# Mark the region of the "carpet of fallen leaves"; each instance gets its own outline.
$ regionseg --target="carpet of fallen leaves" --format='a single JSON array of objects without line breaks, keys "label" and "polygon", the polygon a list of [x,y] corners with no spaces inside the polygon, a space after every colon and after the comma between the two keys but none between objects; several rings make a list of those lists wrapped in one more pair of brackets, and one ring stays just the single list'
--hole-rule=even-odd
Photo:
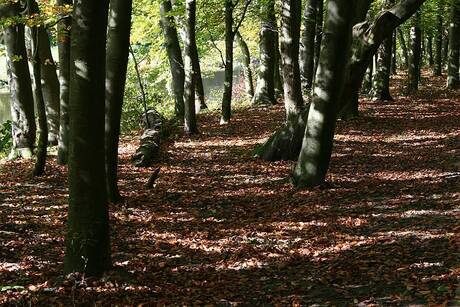
[{"label": "carpet of fallen leaves", "polygon": [[[282,106],[244,110],[235,114],[232,125],[219,127],[217,113],[199,117],[201,135],[193,137],[175,136],[165,146],[161,161],[152,168],[140,169],[132,166],[129,158],[138,143],[132,138],[125,138],[121,147],[120,185],[124,201],[111,207],[113,269],[100,280],[74,275],[64,276],[62,264],[67,202],[66,171],[51,159],[46,176],[38,179],[30,177],[32,162],[4,162],[1,166],[0,185],[0,304],[39,305],[65,305],[94,303],[98,305],[176,304],[247,305],[263,304],[284,305],[403,305],[409,303],[432,304],[460,304],[459,286],[460,142],[460,93],[445,91],[443,79],[429,78],[425,75],[420,93],[409,97],[403,91],[404,76],[397,76],[393,81],[394,102],[361,100],[361,118],[348,122],[339,122],[330,172],[325,186],[307,191],[293,189],[288,179],[293,162],[269,163],[252,158],[250,151],[280,125],[284,118]],[[149,190],[144,187],[150,173],[159,165],[162,171],[155,187]]]}]

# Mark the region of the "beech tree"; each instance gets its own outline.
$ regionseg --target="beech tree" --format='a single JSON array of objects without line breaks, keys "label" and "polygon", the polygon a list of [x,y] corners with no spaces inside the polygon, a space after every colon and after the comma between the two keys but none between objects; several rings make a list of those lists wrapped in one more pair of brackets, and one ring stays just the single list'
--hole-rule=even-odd
[{"label": "beech tree", "polygon": [[[373,98],[379,100],[394,100],[391,96],[389,87],[391,70],[392,49],[393,41],[392,32],[389,36],[384,39],[377,52],[377,59],[376,72],[375,76],[373,80]],[[384,8],[387,9],[395,2],[391,0],[386,0],[384,3]]]},{"label": "beech tree", "polygon": [[72,23],[71,16],[64,8],[73,4],[73,0],[58,0],[57,5],[61,6],[62,11],[58,25],[58,31],[57,38],[59,57],[59,71],[60,93],[60,120],[58,146],[58,163],[62,165],[66,164],[68,159],[69,135],[69,118],[68,111],[69,107],[70,79],[70,56],[71,42],[70,38],[71,32],[71,25]]},{"label": "beech tree", "polygon": [[322,0],[308,0],[304,12],[303,22],[304,24],[304,29],[301,40],[300,59],[301,75],[303,83],[304,89],[307,90],[311,89],[313,81],[314,66],[315,56],[315,45],[316,23],[317,15],[322,14],[323,13],[318,11],[318,2]]},{"label": "beech tree", "polygon": [[243,71],[245,83],[245,86],[246,92],[249,98],[253,98],[254,94],[253,78],[251,66],[251,58],[249,49],[247,44],[239,31],[236,34],[236,38],[238,43],[240,47],[243,58]]},{"label": "beech tree", "polygon": [[260,11],[261,25],[259,35],[259,43],[260,65],[258,71],[258,75],[255,93],[252,102],[255,105],[270,105],[275,104],[275,74],[277,67],[278,40],[277,39],[277,29],[275,11],[275,0],[270,0],[260,6]]},{"label": "beech tree", "polygon": [[325,30],[328,35],[323,38],[317,74],[313,91],[313,96],[311,104],[301,150],[293,175],[293,180],[296,187],[306,187],[319,185],[324,181],[329,165],[331,155],[336,119],[336,112],[343,88],[347,63],[349,59],[349,53],[351,42],[351,30],[356,12],[357,1],[351,2],[347,0],[329,0],[327,5],[328,13],[326,21]]},{"label": "beech tree", "polygon": [[265,160],[271,161],[282,160],[293,160],[297,158],[301,146],[307,113],[302,96],[300,69],[298,56],[299,52],[301,16],[301,5],[300,1],[294,0],[283,0],[281,8],[281,51],[283,71],[284,105],[285,103],[286,117],[285,126],[273,134],[266,142],[256,149],[255,155]]},{"label": "beech tree", "polygon": [[235,7],[238,3],[234,4],[232,0],[224,0],[225,11],[225,15],[224,19],[225,23],[225,60],[224,87],[222,99],[222,114],[220,122],[222,124],[228,124],[231,118],[231,106],[233,83],[233,45],[234,39],[244,19],[251,0],[246,0],[239,20],[234,25],[233,14]]},{"label": "beech tree", "polygon": [[25,28],[23,23],[17,21],[21,11],[21,7],[19,2],[8,2],[2,6],[2,15],[6,18],[10,18],[10,23],[4,26],[3,38],[6,49],[10,91],[11,101],[12,133],[13,147],[9,158],[20,157],[31,158],[34,149],[36,136],[36,125],[34,115],[34,103],[27,55],[25,43]]},{"label": "beech tree", "polygon": [[164,35],[166,52],[167,51],[170,68],[172,79],[172,84],[175,102],[175,113],[177,118],[183,121],[184,115],[184,83],[185,75],[184,68],[179,40],[173,16],[168,16],[172,11],[172,5],[170,0],[165,0],[160,2],[160,6],[161,24]]},{"label": "beech tree", "polygon": [[[30,33],[31,57],[33,76],[33,94],[38,116],[39,129],[38,148],[36,156],[37,156],[33,171],[33,176],[40,176],[44,174],[47,154],[47,148],[49,140],[47,117],[45,101],[42,86],[42,66],[45,64],[41,57],[42,52],[42,48],[49,48],[49,40],[44,41],[41,39],[43,26],[42,24],[36,24],[29,27]],[[39,13],[39,7],[35,0],[27,0],[27,15],[31,18]]]},{"label": "beech tree", "polygon": [[106,82],[105,105],[106,110],[105,121],[105,149],[108,199],[112,202],[117,202],[120,198],[117,182],[118,154],[118,150],[120,130],[120,125],[123,103],[129,53],[132,5],[132,0],[110,0],[107,38],[106,71]]},{"label": "beech tree", "polygon": [[71,74],[70,83],[70,107],[69,111],[70,123],[69,180],[69,203],[66,240],[66,250],[64,264],[65,272],[81,272],[88,276],[98,276],[111,267],[108,209],[105,166],[104,141],[105,106],[106,52],[107,21],[109,0],[79,0],[74,3],[72,30]]},{"label": "beech tree", "polygon": [[186,0],[185,6],[186,12],[186,19],[183,36],[184,40],[185,77],[184,92],[184,109],[185,113],[184,122],[184,131],[189,134],[194,134],[198,132],[196,120],[195,105],[195,94],[196,72],[193,66],[193,56],[194,52],[193,49],[196,48],[195,35],[196,13],[196,0]]},{"label": "beech tree", "polygon": [[410,31],[410,41],[409,64],[408,75],[409,81],[408,85],[409,91],[415,91],[418,89],[420,77],[421,53],[421,40],[420,17],[418,12],[414,19],[414,23]]},{"label": "beech tree", "polygon": [[460,86],[459,72],[460,66],[459,67],[460,44],[460,0],[452,0],[450,11],[449,34],[449,41],[448,66],[448,70],[447,87],[450,89],[458,89]]}]

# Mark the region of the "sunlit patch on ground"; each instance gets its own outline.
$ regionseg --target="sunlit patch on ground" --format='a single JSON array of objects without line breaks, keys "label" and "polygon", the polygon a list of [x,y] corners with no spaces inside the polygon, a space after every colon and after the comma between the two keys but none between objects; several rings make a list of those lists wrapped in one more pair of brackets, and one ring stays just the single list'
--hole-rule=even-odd
[{"label": "sunlit patch on ground", "polygon": [[[67,197],[65,168],[57,166],[53,158],[47,169],[47,176],[37,179],[30,177],[32,162],[10,162],[0,165],[0,303],[43,305],[102,304],[135,305],[145,303],[173,305],[194,303],[227,305],[242,303],[247,305],[264,304],[387,305],[458,303],[460,267],[459,247],[460,187],[460,102],[458,93],[444,91],[442,78],[423,83],[420,92],[413,97],[406,96],[402,88],[403,76],[397,76],[392,88],[396,101],[390,102],[361,100],[361,118],[348,122],[339,122],[328,186],[307,191],[294,190],[287,179],[293,165],[288,162],[269,163],[252,158],[250,150],[283,123],[283,106],[238,112],[229,126],[220,126],[216,114],[199,116],[201,135],[166,141],[161,162],[151,168],[138,169],[131,165],[130,158],[138,143],[133,136],[124,138],[120,150],[120,186],[124,199],[120,204],[111,205],[112,245],[113,268],[102,280],[88,279],[78,275],[62,276]],[[160,165],[162,169],[154,189],[143,188],[151,172]]]}]

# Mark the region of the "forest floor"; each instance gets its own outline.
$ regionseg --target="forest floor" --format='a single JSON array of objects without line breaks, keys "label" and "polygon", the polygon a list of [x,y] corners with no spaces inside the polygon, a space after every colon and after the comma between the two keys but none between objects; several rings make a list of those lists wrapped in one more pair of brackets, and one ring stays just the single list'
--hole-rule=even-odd
[{"label": "forest floor", "polygon": [[[230,126],[219,126],[217,114],[205,114],[199,118],[201,134],[195,137],[176,137],[166,144],[161,162],[150,168],[134,168],[129,159],[137,145],[136,141],[124,139],[121,149],[120,187],[125,201],[110,207],[113,267],[100,281],[76,275],[63,276],[64,239],[67,201],[66,168],[57,166],[53,157],[47,168],[47,176],[37,179],[30,176],[32,162],[2,162],[0,176],[0,304],[49,305],[77,305],[85,303],[129,305],[133,304],[260,305],[358,305],[362,306],[419,304],[460,304],[460,251],[459,247],[460,187],[460,94],[444,90],[444,80],[424,76],[422,88],[416,96],[407,97],[402,90],[403,76],[397,76],[392,82],[395,102],[362,100],[361,115],[357,120],[338,123],[334,153],[326,186],[310,190],[294,190],[288,179],[293,162],[264,162],[251,157],[251,150],[281,125],[284,117],[282,106],[246,110],[236,113]],[[160,165],[161,171],[155,187],[149,190],[144,187],[150,173]]]}]

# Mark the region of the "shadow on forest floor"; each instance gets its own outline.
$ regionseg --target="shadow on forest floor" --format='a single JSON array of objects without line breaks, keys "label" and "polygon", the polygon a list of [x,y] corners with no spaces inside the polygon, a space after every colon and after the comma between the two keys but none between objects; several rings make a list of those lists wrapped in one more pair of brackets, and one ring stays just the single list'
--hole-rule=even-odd
[{"label": "shadow on forest floor", "polygon": [[[232,124],[224,127],[218,125],[217,115],[200,116],[200,136],[180,137],[167,143],[161,165],[161,174],[154,189],[148,190],[143,187],[153,168],[137,169],[128,162],[136,145],[136,141],[124,141],[121,149],[120,186],[125,201],[111,207],[113,269],[101,281],[62,276],[63,242],[67,199],[65,169],[56,165],[54,159],[48,167],[48,176],[38,179],[30,179],[31,162],[9,162],[1,165],[0,226],[0,304],[78,304],[91,302],[100,304],[185,303],[230,305],[235,304],[321,304],[402,305],[409,303],[433,304],[459,301],[458,283],[460,259],[458,241],[460,202],[460,94],[444,91],[441,79],[430,79],[434,86],[424,86],[414,97],[396,96],[393,102],[361,101],[361,118],[338,124],[335,146],[327,187],[306,191],[294,190],[286,179],[292,167],[291,161],[270,163],[251,158],[250,151],[281,124],[284,117],[282,106],[249,110],[235,114]],[[401,92],[401,77],[393,79],[395,93]]]}]

